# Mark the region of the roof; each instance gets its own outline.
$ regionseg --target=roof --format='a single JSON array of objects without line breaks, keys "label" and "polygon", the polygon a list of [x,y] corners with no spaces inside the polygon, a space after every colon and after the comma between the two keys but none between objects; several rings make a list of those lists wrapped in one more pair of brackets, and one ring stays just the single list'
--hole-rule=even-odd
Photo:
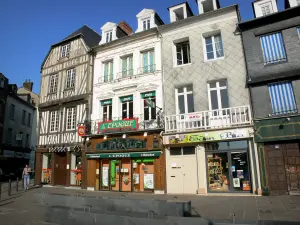
[{"label": "roof", "polygon": [[300,14],[299,15],[300,6],[295,7],[291,8],[285,10],[274,13],[264,16],[260,17],[250,20],[240,23],[239,24],[239,28],[243,31],[251,29],[258,27],[260,27],[274,23],[284,20],[299,16]]},{"label": "roof", "polygon": [[169,7],[168,6],[168,10],[173,7],[180,5],[185,4],[187,8],[187,11],[189,11],[192,17],[194,15],[188,3],[189,2],[183,2]]},{"label": "roof", "polygon": [[155,14],[155,18],[162,24],[160,25],[164,25],[164,23],[160,16],[156,13]]},{"label": "roof", "polygon": [[53,48],[68,42],[72,40],[77,38],[82,37],[82,38],[87,46],[90,48],[91,48],[98,45],[101,39],[101,35],[100,35],[95,31],[86,25],[83,26],[69,35],[65,38],[59,42],[52,45],[45,58],[41,66],[41,71],[50,53]]}]

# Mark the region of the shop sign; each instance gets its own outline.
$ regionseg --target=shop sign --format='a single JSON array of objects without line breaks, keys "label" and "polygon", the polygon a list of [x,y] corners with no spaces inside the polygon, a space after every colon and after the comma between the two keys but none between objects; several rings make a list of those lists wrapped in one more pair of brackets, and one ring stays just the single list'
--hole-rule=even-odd
[{"label": "shop sign", "polygon": [[85,126],[81,126],[83,125],[79,126],[78,127],[78,136],[84,136],[85,134]]},{"label": "shop sign", "polygon": [[232,130],[226,130],[209,132],[205,132],[189,134],[169,136],[169,144],[186,143],[193,143],[198,142],[196,143],[202,142],[213,141],[217,141],[235,139],[245,138],[249,137],[249,134],[248,129],[234,129]]},{"label": "shop sign", "polygon": [[109,140],[96,144],[96,150],[114,150],[131,149],[138,149],[145,148],[146,146],[146,141],[143,140],[127,139],[116,138],[116,139]]},{"label": "shop sign", "polygon": [[123,102],[133,101],[133,96],[132,95],[128,96],[120,97],[120,101]]},{"label": "shop sign", "polygon": [[133,118],[131,119],[119,120],[106,122],[102,122],[98,123],[98,127],[99,133],[102,132],[109,130],[125,130],[123,129],[130,130],[137,130],[138,128],[138,118]]},{"label": "shop sign", "polygon": [[141,96],[144,100],[144,98],[155,97],[156,96],[156,92],[154,91],[151,92],[141,93]]},{"label": "shop sign", "polygon": [[87,159],[104,158],[145,158],[154,157],[158,157],[162,154],[161,153],[160,151],[153,151],[151,152],[139,152],[121,153],[100,153],[86,154]]},{"label": "shop sign", "polygon": [[112,99],[108,99],[106,100],[102,100],[101,103],[102,106],[107,105],[111,105],[112,103]]}]

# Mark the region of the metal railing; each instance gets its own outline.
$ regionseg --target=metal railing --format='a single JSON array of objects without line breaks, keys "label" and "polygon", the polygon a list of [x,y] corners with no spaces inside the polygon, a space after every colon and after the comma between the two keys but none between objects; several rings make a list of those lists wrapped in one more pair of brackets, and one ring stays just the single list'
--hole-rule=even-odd
[{"label": "metal railing", "polygon": [[191,113],[174,115],[165,116],[165,132],[180,132],[192,130],[201,130],[214,129],[228,127],[235,127],[243,125],[250,125],[252,122],[251,114],[249,105],[246,106],[234,107],[215,110],[203,111]]},{"label": "metal railing", "polygon": [[[113,120],[105,120],[101,119],[97,120],[87,121],[84,124],[86,132],[87,135],[100,134],[114,133],[118,132],[134,130],[143,131],[154,129],[164,129],[164,121],[163,116],[161,112],[158,112],[156,116],[157,117],[153,119],[149,118],[145,119],[143,114],[137,115],[133,115],[132,118],[127,118],[123,119],[122,117],[115,117],[111,119]],[[100,130],[100,124],[105,123],[109,123],[122,120],[123,121],[129,121],[134,119],[138,120],[137,121],[137,125],[136,128],[131,129],[127,127],[116,127],[113,129],[104,130]]]}]

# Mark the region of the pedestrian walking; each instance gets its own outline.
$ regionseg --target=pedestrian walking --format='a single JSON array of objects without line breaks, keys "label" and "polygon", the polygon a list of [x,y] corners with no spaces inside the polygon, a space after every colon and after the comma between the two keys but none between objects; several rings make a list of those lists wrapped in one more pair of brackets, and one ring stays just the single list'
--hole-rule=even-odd
[{"label": "pedestrian walking", "polygon": [[24,180],[24,189],[25,191],[28,190],[29,186],[30,176],[31,170],[28,166],[27,164],[23,170],[22,177]]}]

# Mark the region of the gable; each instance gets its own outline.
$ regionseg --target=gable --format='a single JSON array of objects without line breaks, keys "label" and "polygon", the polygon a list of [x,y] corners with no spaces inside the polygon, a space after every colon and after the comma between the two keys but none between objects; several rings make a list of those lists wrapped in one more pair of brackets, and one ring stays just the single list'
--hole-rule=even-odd
[{"label": "gable", "polygon": [[116,23],[108,22],[103,26],[101,28],[102,32],[104,30],[109,30],[114,28],[118,26]]},{"label": "gable", "polygon": [[155,10],[149,9],[143,9],[140,13],[136,15],[137,18],[141,18],[149,16],[156,13]]}]

